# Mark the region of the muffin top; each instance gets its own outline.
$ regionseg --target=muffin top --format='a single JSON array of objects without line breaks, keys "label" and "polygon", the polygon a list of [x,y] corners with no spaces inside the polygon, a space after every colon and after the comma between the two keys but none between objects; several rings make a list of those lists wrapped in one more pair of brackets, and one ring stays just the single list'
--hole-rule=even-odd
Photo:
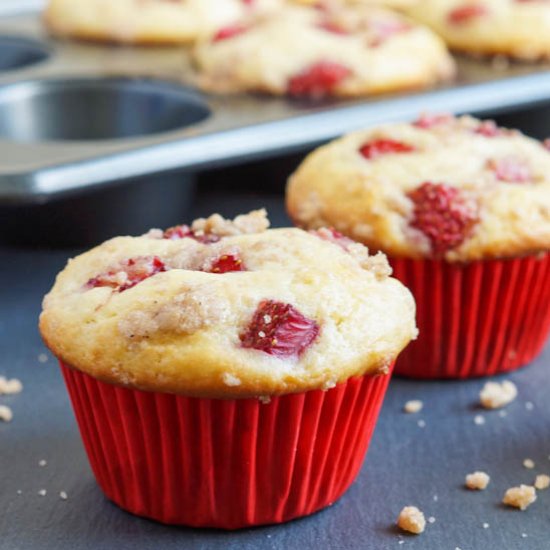
[{"label": "muffin top", "polygon": [[356,96],[393,90],[427,86],[452,77],[454,73],[454,63],[441,39],[430,30],[388,10],[370,6],[349,7],[321,4],[316,7],[287,6],[269,17],[257,17],[242,25],[221,28],[208,40],[199,43],[191,55],[197,72],[197,85],[208,91],[223,92],[239,92],[247,91],[304,97],[335,96]]},{"label": "muffin top", "polygon": [[411,16],[433,28],[454,49],[473,53],[488,54],[500,54],[527,60],[542,58],[550,58],[550,7],[547,0],[423,0],[409,4],[408,12]]},{"label": "muffin top", "polygon": [[311,233],[295,228],[269,230],[265,211],[256,211],[229,221],[218,215],[166,230],[154,230],[140,237],[117,237],[69,261],[44,301],[39,327],[46,344],[63,362],[104,381],[140,389],[216,398],[259,397],[317,389],[328,389],[350,377],[367,373],[384,373],[403,347],[416,335],[414,302],[408,290],[393,278],[384,255],[369,256],[367,248],[325,228]]},{"label": "muffin top", "polygon": [[174,44],[191,42],[202,36],[209,35],[221,26],[238,24],[253,14],[265,13],[279,7],[282,0],[93,0],[50,0],[43,17],[49,30],[58,36],[111,42],[157,44]]},{"label": "muffin top", "polygon": [[433,258],[464,262],[488,258],[506,258],[547,251],[550,247],[550,152],[547,146],[516,131],[497,127],[493,121],[481,121],[467,116],[456,118],[450,115],[425,115],[415,122],[387,125],[351,134],[320,148],[309,155],[289,180],[286,203],[290,214],[297,224],[311,229],[330,226],[352,238],[394,257]]}]

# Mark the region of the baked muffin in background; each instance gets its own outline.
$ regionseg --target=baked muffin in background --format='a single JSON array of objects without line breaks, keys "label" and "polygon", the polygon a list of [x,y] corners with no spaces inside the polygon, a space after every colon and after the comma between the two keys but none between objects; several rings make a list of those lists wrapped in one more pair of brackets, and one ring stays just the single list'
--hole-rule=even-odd
[{"label": "baked muffin in background", "polygon": [[188,44],[203,36],[207,36],[221,27],[240,24],[250,16],[267,13],[281,5],[284,0],[180,0],[49,0],[44,16],[44,22],[51,33],[59,37],[118,43],[159,45],[168,44]]},{"label": "baked muffin in background", "polygon": [[295,228],[269,230],[264,211],[256,211],[230,221],[216,215],[165,231],[155,230],[141,237],[120,237],[109,241],[70,261],[45,299],[39,327],[46,343],[60,360],[88,456],[98,482],[108,498],[130,512],[167,523],[230,528],[281,522],[313,512],[335,501],[356,478],[370,440],[395,358],[416,334],[414,302],[409,292],[394,278],[383,254],[370,256],[364,247],[323,228],[311,233]]},{"label": "baked muffin in background", "polygon": [[221,28],[209,39],[199,42],[192,52],[192,61],[197,73],[196,84],[206,91],[223,93],[238,92],[255,92],[302,97],[319,97],[326,96],[355,97],[391,91],[424,88],[451,79],[455,72],[455,65],[442,40],[427,28],[417,24],[399,14],[380,8],[369,6],[348,7],[329,4],[316,7],[288,6],[266,17],[253,18],[245,25]]},{"label": "baked muffin in background", "polygon": [[417,302],[420,337],[401,355],[395,372],[421,378],[482,376],[514,369],[531,361],[542,349],[550,327],[550,152],[543,144],[516,131],[498,127],[493,122],[446,115],[426,115],[413,123],[392,124],[350,134],[312,152],[291,177],[287,189],[287,208],[296,225],[310,229],[327,226],[388,255],[395,274],[413,293]]},{"label": "baked muffin in background", "polygon": [[473,54],[495,55],[499,54],[526,61],[550,58],[550,4],[545,0],[425,0],[410,4],[406,9],[407,13],[418,21],[428,25],[443,38],[452,49]]}]

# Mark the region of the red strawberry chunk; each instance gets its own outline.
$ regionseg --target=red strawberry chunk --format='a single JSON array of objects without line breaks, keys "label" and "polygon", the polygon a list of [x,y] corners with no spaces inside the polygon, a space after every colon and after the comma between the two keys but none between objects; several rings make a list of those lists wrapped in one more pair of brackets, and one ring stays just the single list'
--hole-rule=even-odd
[{"label": "red strawberry chunk", "polygon": [[271,300],[265,300],[259,304],[245,332],[239,336],[243,347],[255,349],[277,357],[283,357],[298,356],[302,353],[312,344],[319,334],[319,325],[313,320],[306,317],[291,305]]},{"label": "red strawberry chunk", "polygon": [[458,25],[466,23],[472,20],[488,14],[488,9],[483,4],[466,4],[450,11],[448,15],[448,21],[453,24],[457,24]]},{"label": "red strawberry chunk", "polygon": [[135,286],[144,280],[166,270],[165,264],[156,256],[139,256],[123,261],[119,267],[110,270],[106,273],[97,276],[90,279],[85,285],[89,288],[102,287],[107,286],[115,289],[120,293]]},{"label": "red strawberry chunk", "polygon": [[331,20],[328,20],[323,22],[318,25],[319,28],[328,32],[339,35],[346,35],[350,34],[349,30],[345,28],[341,25],[336,22]]},{"label": "red strawberry chunk", "polygon": [[493,120],[485,120],[480,123],[478,127],[473,131],[476,133],[482,135],[486,137],[498,137],[507,135],[509,132],[507,129],[499,127]]},{"label": "red strawberry chunk", "polygon": [[405,143],[389,139],[380,139],[365,144],[360,147],[359,151],[364,158],[372,160],[384,155],[391,154],[396,154],[407,153],[415,151],[415,147]]},{"label": "red strawberry chunk", "polygon": [[227,26],[222,28],[217,31],[213,38],[213,42],[217,42],[229,39],[241,34],[242,34],[248,30],[248,27],[238,23],[236,24]]},{"label": "red strawberry chunk", "polygon": [[507,158],[495,159],[490,159],[487,164],[488,168],[493,171],[497,179],[500,181],[511,183],[524,183],[532,180],[532,174],[529,166],[522,160],[515,157],[505,157]]},{"label": "red strawberry chunk", "polygon": [[413,27],[410,23],[396,19],[388,19],[384,20],[377,20],[372,23],[372,29],[374,32],[375,36],[371,41],[369,45],[372,47],[377,47],[379,46],[395,35],[410,31]]},{"label": "red strawberry chunk", "polygon": [[163,234],[163,239],[177,240],[185,238],[191,238],[204,244],[211,244],[219,241],[221,237],[217,235],[208,233],[196,234],[188,225],[178,225],[165,230]]},{"label": "red strawberry chunk", "polygon": [[458,188],[444,184],[426,182],[407,194],[414,204],[413,218],[409,225],[418,229],[427,236],[431,243],[433,255],[438,256],[462,244],[470,235],[474,226],[478,220],[477,209],[465,200]]},{"label": "red strawberry chunk", "polygon": [[212,262],[209,271],[211,273],[216,273],[221,274],[230,272],[241,271],[247,271],[241,259],[235,254],[227,254],[221,256]]},{"label": "red strawberry chunk", "polygon": [[423,129],[430,129],[437,126],[446,124],[455,119],[454,118],[453,115],[445,113],[443,114],[431,114],[423,113],[414,123],[413,121],[413,126]]},{"label": "red strawberry chunk", "polygon": [[321,61],[310,66],[303,71],[290,78],[288,82],[288,93],[293,96],[300,97],[309,97],[318,98],[329,95],[336,87],[340,83],[351,74],[351,70],[347,67],[339,63],[327,61]]}]

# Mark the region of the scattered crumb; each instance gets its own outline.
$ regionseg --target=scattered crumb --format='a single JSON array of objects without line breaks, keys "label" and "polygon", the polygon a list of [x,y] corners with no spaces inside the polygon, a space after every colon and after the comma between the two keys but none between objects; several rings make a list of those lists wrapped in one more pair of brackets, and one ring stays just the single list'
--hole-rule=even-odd
[{"label": "scattered crumb", "polygon": [[22,495],[23,491],[22,493],[22,490],[18,489],[20,490],[17,490],[17,494],[20,495]]},{"label": "scattered crumb", "polygon": [[42,489],[38,491],[38,495],[41,496],[46,496],[47,492],[45,489]]},{"label": "scattered crumb", "polygon": [[23,388],[21,381],[15,378],[11,379],[7,379],[3,376],[0,376],[0,394],[17,394],[21,392]]},{"label": "scattered crumb", "polygon": [[526,538],[529,536],[525,533],[522,533],[521,536],[522,538]]},{"label": "scattered crumb", "polygon": [[5,422],[9,422],[12,420],[13,416],[12,409],[11,411],[10,407],[4,405],[0,405],[0,420]]},{"label": "scattered crumb", "polygon": [[528,469],[533,469],[535,466],[535,464],[533,460],[529,458],[526,458],[523,462],[523,466]]},{"label": "scattered crumb", "polygon": [[423,407],[423,402],[420,400],[410,400],[405,403],[405,404],[403,409],[405,413],[412,414],[417,413],[421,411]]},{"label": "scattered crumb", "polygon": [[510,381],[506,380],[500,383],[496,382],[487,382],[484,386],[479,395],[481,405],[487,409],[492,409],[501,408],[512,402],[517,396],[517,387]]},{"label": "scattered crumb", "polygon": [[407,532],[418,534],[422,533],[424,531],[426,522],[424,515],[417,507],[411,506],[407,506],[403,508],[398,517],[397,523],[398,527]]},{"label": "scattered crumb", "polygon": [[435,517],[431,516],[430,516],[427,521],[431,524],[435,523],[436,519]]},{"label": "scattered crumb", "polygon": [[47,461],[45,459],[41,459],[40,461],[39,459],[38,465],[41,467],[45,467],[47,465]]},{"label": "scattered crumb", "polygon": [[507,411],[503,410],[500,410],[502,411],[498,411],[500,412],[498,413],[501,418],[503,418],[507,416]]},{"label": "scattered crumb", "polygon": [[433,498],[433,499],[436,503],[438,500],[438,495],[434,495]]},{"label": "scattered crumb", "polygon": [[537,490],[542,490],[547,489],[550,485],[550,476],[549,476],[545,474],[539,474],[541,475],[537,475],[535,480],[534,485]]},{"label": "scattered crumb", "polygon": [[503,503],[509,506],[518,508],[523,511],[536,500],[536,492],[534,487],[521,484],[521,486],[509,488],[506,492],[503,499]]},{"label": "scattered crumb", "polygon": [[426,427],[426,423],[425,420],[421,419],[419,420],[418,420],[417,424],[420,428],[424,428]]},{"label": "scattered crumb", "polygon": [[66,492],[65,491],[61,491],[59,494],[60,499],[63,500],[67,500],[68,498],[68,496]]},{"label": "scattered crumb", "polygon": [[404,540],[399,540],[398,543],[399,544],[401,545],[404,544]]},{"label": "scattered crumb", "polygon": [[490,476],[486,473],[481,471],[477,471],[470,474],[466,475],[465,484],[468,489],[475,490],[484,490],[488,485],[490,481]]},{"label": "scattered crumb", "polygon": [[490,527],[489,523],[485,522],[486,523],[482,523],[484,524],[482,525],[484,529],[488,529]]},{"label": "scattered crumb", "polygon": [[481,415],[476,415],[474,418],[474,423],[477,425],[481,425],[485,424],[485,418]]},{"label": "scattered crumb", "polygon": [[533,403],[528,401],[528,402],[525,403],[525,406],[526,410],[531,411],[534,409],[534,405]]},{"label": "scattered crumb", "polygon": [[44,353],[42,353],[38,355],[38,361],[41,363],[46,363],[48,360],[48,355]]}]

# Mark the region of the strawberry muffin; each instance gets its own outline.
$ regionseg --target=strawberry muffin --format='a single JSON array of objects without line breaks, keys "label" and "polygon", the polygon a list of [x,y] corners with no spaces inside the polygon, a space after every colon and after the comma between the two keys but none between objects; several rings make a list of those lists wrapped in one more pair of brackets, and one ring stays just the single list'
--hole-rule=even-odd
[{"label": "strawberry muffin", "polygon": [[50,0],[44,14],[44,21],[50,32],[56,36],[98,41],[145,44],[172,44],[189,43],[202,36],[207,36],[220,27],[240,24],[253,14],[266,13],[278,7],[282,0]]},{"label": "strawberry muffin", "polygon": [[396,276],[411,289],[417,301],[420,337],[400,358],[395,372],[418,377],[462,377],[487,375],[514,369],[529,362],[540,352],[550,329],[550,259],[550,152],[545,145],[516,131],[498,127],[491,121],[479,121],[472,117],[424,116],[412,124],[393,124],[351,134],[314,151],[290,178],[287,191],[287,204],[290,215],[298,225],[311,229],[327,226],[388,255]]},{"label": "strawberry muffin", "polygon": [[441,39],[429,30],[397,14],[380,8],[364,6],[353,7],[323,6],[319,9],[290,6],[276,12],[272,17],[252,20],[246,25],[222,27],[208,40],[199,43],[193,52],[193,59],[197,72],[197,84],[204,90],[218,92],[259,92],[300,97],[344,96],[359,96],[397,90],[426,87],[451,78],[454,74],[455,66]]},{"label": "strawberry muffin", "polygon": [[229,221],[217,215],[163,231],[154,230],[143,236],[115,238],[70,261],[45,299],[39,327],[45,341],[60,361],[92,468],[106,496],[128,511],[167,523],[233,528],[284,521],[313,512],[335,501],[355,479],[366,452],[395,358],[416,334],[414,302],[409,292],[394,278],[383,254],[369,255],[365,247],[322,228],[310,233],[297,229],[269,229],[264,211],[256,211]]},{"label": "strawberry muffin", "polygon": [[541,58],[550,58],[550,5],[548,0],[425,0],[411,4],[408,8],[409,15],[421,22],[426,24],[443,37],[449,46],[456,50],[476,54],[500,54],[524,60],[535,60]]}]

